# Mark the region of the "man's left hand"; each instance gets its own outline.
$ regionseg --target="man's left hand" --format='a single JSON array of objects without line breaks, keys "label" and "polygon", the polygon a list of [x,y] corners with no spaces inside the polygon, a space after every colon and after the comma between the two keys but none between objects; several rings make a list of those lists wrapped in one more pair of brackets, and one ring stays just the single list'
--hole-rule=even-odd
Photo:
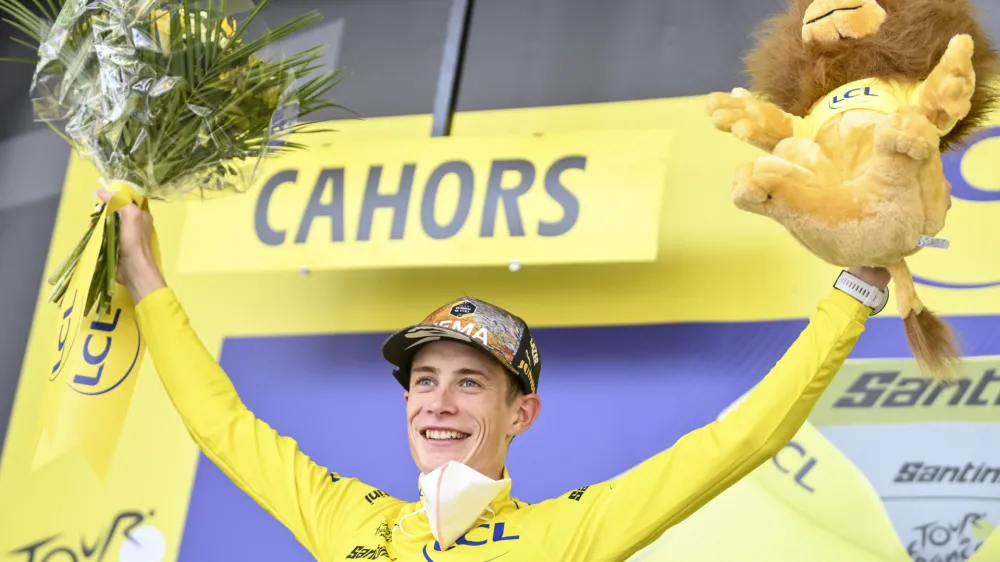
[{"label": "man's left hand", "polygon": [[882,267],[854,267],[847,270],[853,275],[864,281],[881,289],[886,289],[891,279],[891,275],[888,270]]}]

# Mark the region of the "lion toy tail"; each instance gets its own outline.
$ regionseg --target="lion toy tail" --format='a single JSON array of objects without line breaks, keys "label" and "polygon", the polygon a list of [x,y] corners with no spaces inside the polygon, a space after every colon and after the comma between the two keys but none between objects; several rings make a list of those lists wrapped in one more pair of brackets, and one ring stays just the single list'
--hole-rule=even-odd
[{"label": "lion toy tail", "polygon": [[925,307],[917,295],[912,276],[904,259],[886,267],[892,277],[894,284],[898,309],[904,323],[905,332],[910,348],[922,370],[933,378],[942,381],[953,381],[956,375],[959,353],[955,335],[950,326]]}]

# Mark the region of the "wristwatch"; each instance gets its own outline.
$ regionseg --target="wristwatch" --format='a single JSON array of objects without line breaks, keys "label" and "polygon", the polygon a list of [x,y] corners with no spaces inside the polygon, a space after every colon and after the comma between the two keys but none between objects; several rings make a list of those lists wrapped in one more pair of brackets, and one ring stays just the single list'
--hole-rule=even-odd
[{"label": "wristwatch", "polygon": [[889,292],[888,288],[881,289],[864,281],[845,270],[840,273],[833,287],[855,298],[864,305],[872,309],[871,315],[873,316],[881,312],[885,307],[888,302]]}]

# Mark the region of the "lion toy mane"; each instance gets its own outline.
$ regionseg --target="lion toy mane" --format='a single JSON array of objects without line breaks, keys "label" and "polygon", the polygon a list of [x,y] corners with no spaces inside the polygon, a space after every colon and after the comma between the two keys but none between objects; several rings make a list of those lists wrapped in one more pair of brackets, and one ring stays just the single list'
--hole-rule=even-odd
[{"label": "lion toy mane", "polygon": [[829,264],[845,268],[858,266],[885,267],[892,276],[895,296],[910,347],[922,370],[937,378],[951,379],[959,354],[952,329],[924,306],[918,297],[905,259],[925,247],[947,248],[947,241],[935,237],[944,226],[951,199],[951,186],[944,175],[941,153],[959,145],[969,134],[985,125],[998,100],[998,55],[978,21],[969,0],[788,0],[786,11],[767,20],[756,32],[756,46],[744,59],[752,86],[708,95],[707,110],[715,127],[769,153],[737,169],[732,182],[731,199],[737,208],[777,220],[805,248]]}]

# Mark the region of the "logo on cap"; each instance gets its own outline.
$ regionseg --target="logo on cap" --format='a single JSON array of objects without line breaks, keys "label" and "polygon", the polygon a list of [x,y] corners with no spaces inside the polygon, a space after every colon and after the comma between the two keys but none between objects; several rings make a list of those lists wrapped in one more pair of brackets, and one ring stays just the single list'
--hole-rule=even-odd
[{"label": "logo on cap", "polygon": [[465,301],[452,307],[450,313],[452,316],[459,317],[466,315],[475,313],[476,309],[476,305],[467,301]]},{"label": "logo on cap", "polygon": [[435,341],[439,340],[443,337],[451,338],[467,342],[471,342],[471,338],[465,334],[430,326],[416,326],[406,332],[405,337],[409,339],[420,339],[406,348],[407,350],[431,341]]}]

